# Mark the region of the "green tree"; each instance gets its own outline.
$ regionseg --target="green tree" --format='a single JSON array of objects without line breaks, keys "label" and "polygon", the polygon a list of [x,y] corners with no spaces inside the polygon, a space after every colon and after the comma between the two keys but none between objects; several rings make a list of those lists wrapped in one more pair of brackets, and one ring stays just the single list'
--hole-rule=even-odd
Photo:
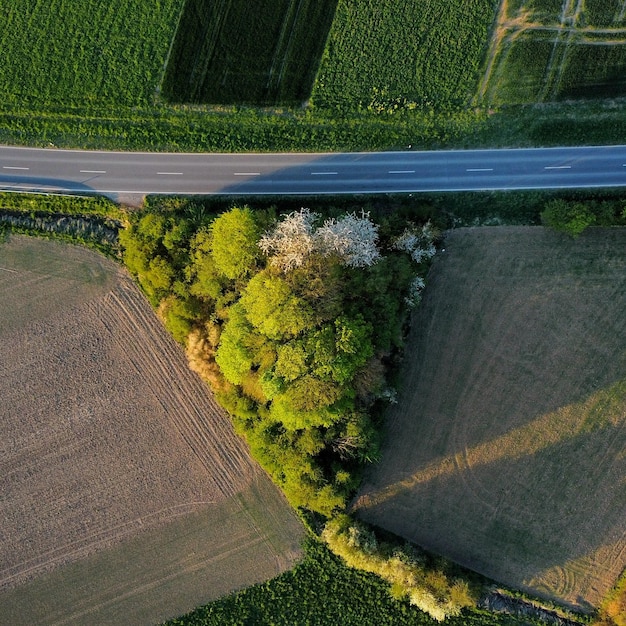
[{"label": "green tree", "polygon": [[314,325],[315,317],[312,307],[303,299],[294,294],[287,282],[279,276],[272,275],[266,270],[255,275],[249,282],[241,298],[241,304],[245,310],[249,322],[261,333],[272,339],[279,340],[295,336]]},{"label": "green tree", "polygon": [[557,231],[565,233],[575,238],[581,235],[584,230],[595,222],[595,215],[585,204],[578,202],[573,203],[560,199],[555,199],[546,204],[544,210],[541,214],[541,220],[543,224]]},{"label": "green tree", "polygon": [[241,384],[245,376],[253,366],[254,360],[254,354],[251,348],[253,343],[251,336],[254,331],[249,323],[241,306],[237,305],[231,308],[229,319],[224,328],[220,338],[220,342],[216,354],[215,359],[226,379],[231,383],[235,385]]},{"label": "green tree", "polygon": [[260,250],[257,244],[260,237],[260,233],[253,212],[246,206],[245,208],[234,208],[215,219],[210,226],[210,231],[212,238],[212,252],[213,260],[218,271],[229,279],[239,279],[251,273],[260,257]]}]

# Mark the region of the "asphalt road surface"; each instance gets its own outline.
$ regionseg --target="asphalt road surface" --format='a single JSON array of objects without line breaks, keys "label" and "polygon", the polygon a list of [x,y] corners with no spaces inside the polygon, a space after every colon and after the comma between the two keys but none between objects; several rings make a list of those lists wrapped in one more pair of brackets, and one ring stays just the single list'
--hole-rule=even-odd
[{"label": "asphalt road surface", "polygon": [[220,154],[138,153],[21,148],[0,146],[0,190],[69,193],[100,193],[115,198],[135,195],[158,194],[294,195],[384,193],[443,191],[605,187],[626,186],[626,146],[443,151],[413,151],[370,153]]}]

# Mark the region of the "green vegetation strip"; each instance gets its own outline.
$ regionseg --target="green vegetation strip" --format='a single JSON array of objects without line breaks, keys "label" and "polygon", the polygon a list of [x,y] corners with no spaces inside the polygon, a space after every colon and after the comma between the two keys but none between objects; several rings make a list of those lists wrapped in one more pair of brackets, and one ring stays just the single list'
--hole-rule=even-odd
[{"label": "green vegetation strip", "polygon": [[[268,582],[227,597],[200,608],[184,617],[168,622],[167,626],[224,626],[244,624],[272,624],[276,626],[379,626],[384,623],[399,626],[432,626],[439,622],[412,608],[408,603],[395,601],[388,593],[388,585],[377,576],[348,567],[319,542],[312,539],[305,544],[306,558],[292,570]],[[475,611],[464,612],[460,617],[449,618],[445,623],[451,626],[516,626],[540,624],[529,618]]]}]

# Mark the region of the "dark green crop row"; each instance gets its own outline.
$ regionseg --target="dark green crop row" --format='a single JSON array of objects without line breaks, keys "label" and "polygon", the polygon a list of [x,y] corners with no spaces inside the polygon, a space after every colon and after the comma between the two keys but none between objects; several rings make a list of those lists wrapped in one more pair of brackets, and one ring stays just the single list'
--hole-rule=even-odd
[{"label": "dark green crop row", "polygon": [[277,102],[298,104],[308,98],[333,15],[337,0],[258,0],[251,5],[248,0],[225,0],[208,4],[203,0],[187,0],[174,43],[163,85],[163,94],[173,102],[273,104]]}]

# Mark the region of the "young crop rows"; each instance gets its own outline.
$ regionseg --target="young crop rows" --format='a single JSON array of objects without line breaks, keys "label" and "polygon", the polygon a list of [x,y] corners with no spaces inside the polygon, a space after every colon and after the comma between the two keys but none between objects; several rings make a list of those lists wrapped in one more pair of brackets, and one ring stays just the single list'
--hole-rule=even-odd
[{"label": "young crop rows", "polygon": [[519,0],[511,1],[503,0],[485,66],[485,73],[478,89],[477,102],[485,104],[521,103],[586,98],[614,97],[626,94],[626,3],[622,0]]}]

